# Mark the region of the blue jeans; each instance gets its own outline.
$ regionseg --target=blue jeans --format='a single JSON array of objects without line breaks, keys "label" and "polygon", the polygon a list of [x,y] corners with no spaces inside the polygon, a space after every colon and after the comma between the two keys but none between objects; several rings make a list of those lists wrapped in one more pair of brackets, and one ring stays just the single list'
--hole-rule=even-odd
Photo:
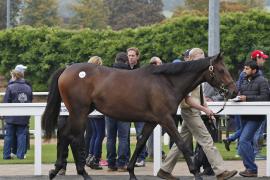
[{"label": "blue jeans", "polygon": [[242,131],[241,118],[241,116],[239,115],[235,115],[234,118],[236,129],[235,133],[234,133],[228,137],[228,140],[233,141],[237,140],[240,136]]},{"label": "blue jeans", "polygon": [[[126,165],[129,161],[128,153],[129,145],[129,140],[130,122],[121,122],[106,116],[105,118],[107,131],[107,156],[108,166],[111,167],[116,167],[114,166],[122,167]],[[118,134],[118,152],[116,155],[116,138]],[[118,158],[116,163],[116,158],[118,154]]]},{"label": "blue jeans", "polygon": [[264,136],[263,136],[266,126],[266,116],[265,116],[260,127],[259,128],[256,132],[254,136],[253,142],[254,152],[255,156],[260,153],[261,145],[259,144],[260,140],[264,138]]},{"label": "blue jeans", "polygon": [[262,121],[258,119],[256,120],[249,120],[244,118],[243,117],[241,121],[242,123],[242,132],[240,136],[238,147],[238,152],[242,159],[243,159],[243,163],[246,169],[251,171],[255,173],[257,173],[257,166],[255,163],[255,157],[253,145],[253,139],[255,134],[257,130],[260,126],[262,122]]},{"label": "blue jeans", "polygon": [[[136,131],[136,135],[137,141],[141,138],[141,134],[144,126],[144,123],[142,122],[134,122],[135,127]],[[144,146],[141,152],[138,156],[138,161],[143,160],[145,160],[147,156],[148,153],[147,152],[146,146]]]},{"label": "blue jeans", "polygon": [[91,122],[90,117],[88,117],[86,125],[86,129],[85,136],[84,135],[85,142],[86,156],[89,154],[87,154],[89,151],[90,143],[92,135],[92,126]]},{"label": "blue jeans", "polygon": [[92,129],[92,135],[90,140],[89,149],[89,154],[91,154],[95,156],[98,160],[101,158],[102,150],[102,143],[105,136],[105,121],[104,116],[100,116],[102,117],[91,118],[90,123],[91,121]]},{"label": "blue jeans", "polygon": [[[17,142],[17,150],[16,155],[18,159],[24,159],[24,157],[26,150],[27,146],[26,141],[27,125],[21,125],[11,124],[7,123],[5,127],[6,128],[6,132],[4,140],[3,159],[10,159],[11,157],[11,151],[13,144],[14,139],[16,138]],[[15,134],[15,138],[14,136]]]}]

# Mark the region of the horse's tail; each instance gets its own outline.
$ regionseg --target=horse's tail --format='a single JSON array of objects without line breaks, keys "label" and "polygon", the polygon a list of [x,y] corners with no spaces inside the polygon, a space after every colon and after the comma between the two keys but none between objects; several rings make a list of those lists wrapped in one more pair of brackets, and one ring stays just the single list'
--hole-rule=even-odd
[{"label": "horse's tail", "polygon": [[58,86],[58,79],[65,69],[66,68],[59,68],[58,70],[54,72],[51,78],[51,83],[49,89],[49,93],[47,99],[47,104],[44,112],[42,116],[42,129],[45,130],[44,138],[48,140],[49,139],[51,138],[54,131],[57,125],[57,120],[59,115],[61,104],[61,98]]}]

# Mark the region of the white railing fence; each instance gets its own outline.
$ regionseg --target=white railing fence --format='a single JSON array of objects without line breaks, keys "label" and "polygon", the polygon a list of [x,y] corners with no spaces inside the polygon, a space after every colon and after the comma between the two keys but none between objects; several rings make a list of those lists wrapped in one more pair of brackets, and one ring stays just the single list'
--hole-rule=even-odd
[{"label": "white railing fence", "polygon": [[[35,166],[34,175],[41,175],[42,163],[41,159],[42,149],[42,139],[41,120],[41,116],[45,108],[46,103],[0,103],[0,116],[12,116],[16,115],[20,116],[29,115],[35,117],[35,128],[34,132],[35,140],[35,153],[34,168]],[[270,132],[270,102],[243,102],[239,103],[233,102],[227,102],[225,109],[219,115],[242,115],[240,114],[255,115],[263,114],[267,115],[267,132]],[[156,175],[161,165],[161,130],[160,126],[157,126],[154,131],[154,159],[153,174]],[[269,149],[270,141],[270,133],[267,133],[267,150],[266,171],[266,175],[270,177],[270,147]],[[211,102],[207,104],[215,113],[223,106],[223,102]],[[64,105],[62,104],[61,115],[68,115]],[[91,114],[95,114],[100,113],[96,111]],[[180,110],[179,108],[178,114],[180,114]]]}]

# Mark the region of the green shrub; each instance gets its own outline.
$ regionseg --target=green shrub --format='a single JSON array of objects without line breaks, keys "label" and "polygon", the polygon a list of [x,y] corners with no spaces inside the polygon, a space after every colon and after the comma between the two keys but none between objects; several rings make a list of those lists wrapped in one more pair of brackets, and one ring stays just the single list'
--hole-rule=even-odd
[{"label": "green shrub", "polygon": [[[27,78],[33,85],[34,91],[47,91],[47,84],[49,77],[57,68],[65,66],[65,64],[73,62],[86,62],[91,55],[97,55],[102,57],[105,65],[109,66],[114,62],[114,58],[117,52],[124,51],[129,47],[134,46],[139,48],[141,52],[141,64],[146,64],[152,56],[159,56],[166,62],[170,62],[174,59],[178,58],[187,48],[198,47],[208,50],[208,18],[202,16],[186,15],[181,17],[168,20],[160,24],[134,29],[125,29],[121,31],[113,31],[109,29],[101,31],[86,29],[75,31],[46,27],[34,28],[26,26],[0,31],[0,72],[9,78],[9,71],[17,64],[23,64],[29,66],[26,74]],[[244,61],[249,58],[250,52],[255,49],[262,49],[269,55],[270,49],[269,45],[270,14],[266,12],[258,12],[253,10],[245,13],[229,13],[221,15],[221,49],[225,54],[225,61],[234,76],[237,77]],[[266,75],[269,76],[269,68],[266,68]]]}]

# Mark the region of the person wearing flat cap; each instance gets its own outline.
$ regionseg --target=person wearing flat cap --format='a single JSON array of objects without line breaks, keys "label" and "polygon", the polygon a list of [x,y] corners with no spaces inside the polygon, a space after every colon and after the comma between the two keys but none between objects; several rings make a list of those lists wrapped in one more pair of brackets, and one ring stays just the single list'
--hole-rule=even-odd
[{"label": "person wearing flat cap", "polygon": [[[27,142],[27,133],[30,116],[6,116],[4,118],[6,125],[5,124],[6,134],[4,140],[3,159],[10,159],[12,158],[11,154],[11,150],[13,146],[14,141],[16,138],[16,145],[17,147],[15,152],[18,159],[24,159],[26,151],[27,145],[26,140]],[[33,95],[32,94],[32,89],[30,85],[24,80],[24,72],[27,67],[22,65],[17,65],[11,72],[11,78],[6,89],[4,98],[3,103],[31,103]]]}]

